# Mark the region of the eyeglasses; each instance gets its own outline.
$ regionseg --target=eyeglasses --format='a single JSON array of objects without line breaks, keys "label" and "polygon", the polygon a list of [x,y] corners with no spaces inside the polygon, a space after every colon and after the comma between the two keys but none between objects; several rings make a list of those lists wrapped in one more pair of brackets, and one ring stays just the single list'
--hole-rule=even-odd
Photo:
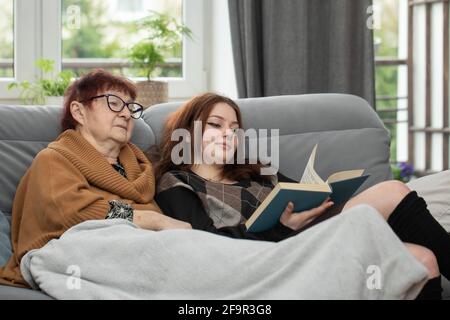
[{"label": "eyeglasses", "polygon": [[86,99],[82,101],[80,101],[81,103],[89,101],[95,99],[99,98],[106,97],[107,103],[108,106],[110,110],[117,113],[121,112],[124,108],[126,106],[130,112],[132,118],[137,119],[139,119],[142,115],[144,109],[143,106],[138,103],[134,102],[126,102],[124,101],[119,97],[113,94],[103,94],[97,96]]}]

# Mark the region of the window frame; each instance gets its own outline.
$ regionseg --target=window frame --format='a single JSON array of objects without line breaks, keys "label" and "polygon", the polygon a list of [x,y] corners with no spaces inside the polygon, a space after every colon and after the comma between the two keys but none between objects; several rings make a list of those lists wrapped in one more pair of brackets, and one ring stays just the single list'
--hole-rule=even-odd
[{"label": "window frame", "polygon": [[[6,86],[15,81],[32,81],[39,75],[39,71],[35,66],[33,62],[40,58],[47,58],[55,61],[55,72],[59,72],[61,68],[62,57],[61,42],[61,0],[14,0],[14,79],[0,79],[0,99],[19,99],[20,89],[8,90]],[[169,85],[169,99],[173,100],[184,99],[206,90],[206,74],[204,64],[204,22],[205,0],[183,0],[183,16],[184,22],[192,31],[194,39],[184,39],[183,44],[183,78],[155,78],[155,80],[167,81]],[[60,41],[55,41],[56,37]]]},{"label": "window frame", "polygon": [[[376,102],[384,100],[396,101],[396,107],[387,109],[377,108],[376,112],[380,117],[388,130],[391,124],[396,132],[397,151],[395,156],[396,162],[409,161],[404,157],[407,152],[408,145],[407,130],[407,120],[408,116],[407,111],[408,96],[407,87],[407,78],[408,68],[407,64],[408,30],[408,22],[407,18],[408,8],[408,0],[398,0],[398,20],[399,26],[398,33],[398,50],[397,57],[374,56],[374,62],[375,72],[377,67],[392,66],[396,66],[398,70],[397,81],[397,92],[395,97],[385,97],[377,94],[376,98]],[[396,119],[394,122],[383,119],[383,114],[395,111]],[[377,13],[381,15],[382,11]],[[393,161],[392,157],[390,160]]]}]

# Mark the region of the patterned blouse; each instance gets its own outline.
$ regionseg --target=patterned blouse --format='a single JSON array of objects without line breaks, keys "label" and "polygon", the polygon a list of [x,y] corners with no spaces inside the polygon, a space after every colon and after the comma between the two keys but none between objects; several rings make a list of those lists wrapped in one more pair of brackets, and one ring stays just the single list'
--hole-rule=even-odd
[{"label": "patterned blouse", "polygon": [[[126,219],[131,222],[133,221],[133,209],[130,205],[117,200],[113,200],[109,201],[110,208],[106,216],[106,219],[115,219],[119,218],[122,219]],[[112,164],[113,168],[120,174],[125,178],[127,178],[127,175],[125,169],[121,163],[117,162],[116,164]]]}]

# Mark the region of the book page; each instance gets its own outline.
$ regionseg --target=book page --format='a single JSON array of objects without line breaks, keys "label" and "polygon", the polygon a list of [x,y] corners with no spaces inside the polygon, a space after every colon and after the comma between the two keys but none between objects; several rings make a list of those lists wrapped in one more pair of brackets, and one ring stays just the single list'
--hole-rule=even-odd
[{"label": "book page", "polygon": [[314,169],[314,165],[317,147],[318,145],[316,144],[311,154],[303,174],[301,180],[300,178],[300,183],[305,184],[325,184],[325,183],[316,172]]},{"label": "book page", "polygon": [[363,172],[364,174],[364,169],[360,169],[356,170],[351,170],[338,172],[333,174],[329,176],[326,182],[328,183],[332,183],[337,181],[348,180],[348,179],[357,177],[362,176]]}]

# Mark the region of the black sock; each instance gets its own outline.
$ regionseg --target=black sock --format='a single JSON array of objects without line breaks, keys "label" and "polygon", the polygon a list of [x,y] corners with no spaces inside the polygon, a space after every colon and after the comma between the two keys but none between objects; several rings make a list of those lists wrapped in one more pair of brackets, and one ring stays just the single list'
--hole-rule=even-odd
[{"label": "black sock", "polygon": [[440,276],[433,278],[428,280],[428,281],[422,289],[418,296],[417,295],[416,300],[442,300],[442,293],[441,276]]},{"label": "black sock", "polygon": [[412,191],[399,203],[390,216],[387,221],[393,230],[402,241],[417,244],[425,247],[431,250],[436,256],[441,274],[448,279],[450,279],[450,236],[446,231],[434,218],[427,209],[427,205],[423,198],[419,197],[415,191]]}]

